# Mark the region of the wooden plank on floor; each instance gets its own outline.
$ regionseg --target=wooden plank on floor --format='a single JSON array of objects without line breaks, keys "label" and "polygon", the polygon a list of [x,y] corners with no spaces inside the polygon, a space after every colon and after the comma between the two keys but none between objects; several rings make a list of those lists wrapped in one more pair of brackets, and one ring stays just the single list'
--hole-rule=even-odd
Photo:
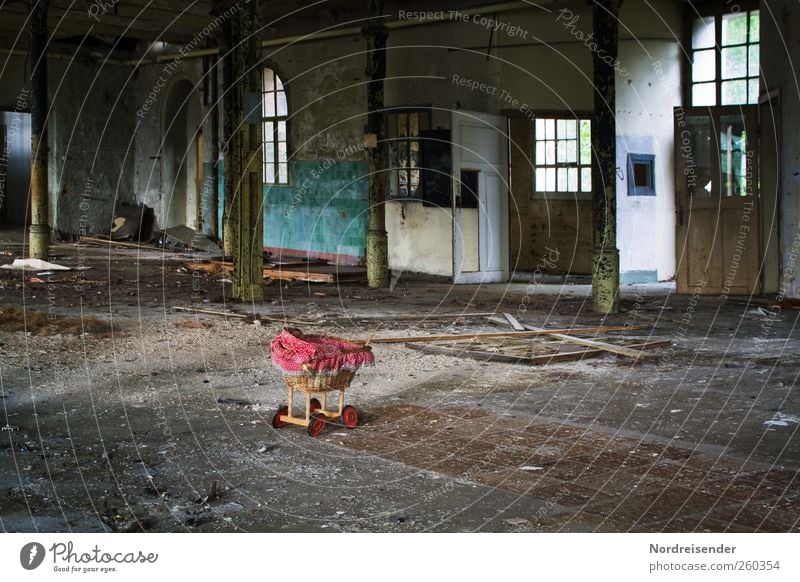
[{"label": "wooden plank on floor", "polygon": [[503,313],[503,316],[513,328],[517,331],[525,331],[526,329],[514,316],[508,313]]},{"label": "wooden plank on floor", "polygon": [[[603,326],[592,328],[572,328],[535,331],[518,331],[482,333],[471,333],[450,335],[428,336],[419,336],[392,338],[373,338],[370,343],[426,343],[456,340],[466,340],[475,338],[498,337],[527,337],[548,336],[565,333],[574,334],[590,334],[637,330],[643,326]],[[366,340],[352,340],[364,344]]]},{"label": "wooden plank on floor", "polygon": [[[466,349],[462,347],[455,347],[424,344],[408,343],[405,347],[425,353],[435,355],[445,355],[479,360],[526,365],[546,365],[551,363],[580,361],[584,359],[608,355],[607,351],[600,349],[593,349],[545,354],[538,356],[521,356],[487,351]],[[649,344],[644,344],[633,346],[643,350],[660,347],[671,342],[660,341]]]}]

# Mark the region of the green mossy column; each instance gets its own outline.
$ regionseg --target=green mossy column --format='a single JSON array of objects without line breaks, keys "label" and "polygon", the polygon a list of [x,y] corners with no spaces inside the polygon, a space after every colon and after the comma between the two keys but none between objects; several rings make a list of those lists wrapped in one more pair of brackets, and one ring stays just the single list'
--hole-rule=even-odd
[{"label": "green mossy column", "polygon": [[46,50],[48,41],[47,22],[48,0],[30,0],[30,29],[31,33],[30,60],[32,91],[31,116],[31,146],[32,150],[31,173],[31,197],[30,201],[31,219],[28,253],[30,257],[44,260],[48,260],[50,237],[48,202],[48,149],[47,119],[48,109],[47,64]]},{"label": "green mossy column", "polygon": [[[251,0],[235,10],[223,33],[223,82],[226,93],[223,99],[224,107],[223,129],[226,146],[225,171],[224,252],[233,257],[234,264],[232,293],[234,298],[247,302],[263,300],[263,197],[260,108],[254,113],[247,110],[249,104],[254,107],[261,94],[260,0]],[[221,7],[218,2],[214,11],[219,11]]]},{"label": "green mossy column", "polygon": [[621,0],[595,0],[593,7],[593,25],[596,48],[593,52],[594,76],[594,110],[592,123],[593,175],[593,278],[592,283],[593,305],[595,312],[605,315],[617,312],[619,280],[619,252],[616,246],[616,141],[615,92],[616,70],[608,62],[616,62],[618,51],[618,14]]},{"label": "green mossy column", "polygon": [[377,142],[369,151],[369,168],[368,221],[366,240],[366,255],[368,286],[374,288],[387,287],[389,283],[388,256],[388,238],[385,222],[385,211],[387,180],[386,167],[387,155],[384,137],[384,81],[386,73],[386,44],[388,32],[379,16],[383,14],[383,2],[372,0],[370,4],[370,20],[368,25],[364,27],[363,33],[367,40],[367,65],[366,74],[369,81],[367,92],[368,108],[368,117],[366,133],[376,137]]}]

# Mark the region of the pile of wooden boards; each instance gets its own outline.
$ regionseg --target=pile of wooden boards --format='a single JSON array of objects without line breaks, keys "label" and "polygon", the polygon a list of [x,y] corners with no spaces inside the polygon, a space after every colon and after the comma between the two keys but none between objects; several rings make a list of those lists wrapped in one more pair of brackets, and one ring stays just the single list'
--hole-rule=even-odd
[{"label": "pile of wooden boards", "polygon": [[445,355],[489,361],[533,365],[543,365],[551,363],[577,361],[611,354],[636,362],[648,357],[647,351],[671,345],[670,340],[652,338],[645,334],[645,339],[628,336],[612,336],[608,334],[641,330],[641,326],[605,326],[589,328],[544,329],[521,323],[508,313],[489,317],[492,322],[512,327],[516,331],[394,338],[371,338],[369,344],[390,343],[403,343],[405,347],[429,354]]},{"label": "pile of wooden boards", "polygon": [[[263,274],[264,279],[326,283],[360,282],[366,279],[366,268],[354,266],[333,265],[321,260],[287,257],[279,258],[275,257],[264,261]],[[229,273],[233,271],[233,263],[217,258],[206,261],[185,263],[186,268],[193,271],[201,271],[213,273]]]}]

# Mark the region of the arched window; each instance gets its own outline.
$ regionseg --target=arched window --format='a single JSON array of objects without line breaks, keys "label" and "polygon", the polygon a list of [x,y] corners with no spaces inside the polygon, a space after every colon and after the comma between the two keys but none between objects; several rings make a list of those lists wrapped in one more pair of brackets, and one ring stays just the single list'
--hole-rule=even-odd
[{"label": "arched window", "polygon": [[288,170],[287,124],[288,112],[288,105],[287,98],[283,83],[278,75],[272,69],[264,67],[263,73],[262,117],[263,121],[263,181],[267,184],[289,184]]}]

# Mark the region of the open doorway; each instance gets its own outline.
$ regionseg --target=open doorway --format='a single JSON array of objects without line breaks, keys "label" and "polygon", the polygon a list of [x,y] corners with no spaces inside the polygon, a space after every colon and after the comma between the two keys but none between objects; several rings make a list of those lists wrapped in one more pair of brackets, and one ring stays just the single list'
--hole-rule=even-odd
[{"label": "open doorway", "polygon": [[157,212],[160,224],[166,228],[183,225],[195,227],[198,209],[198,197],[201,191],[198,182],[198,168],[202,168],[202,138],[197,132],[199,108],[198,97],[194,95],[193,86],[188,80],[179,80],[171,88],[165,102],[163,124],[165,134],[164,138],[162,162],[163,172],[163,195],[160,207]]},{"label": "open doorway", "polygon": [[23,225],[27,223],[28,197],[30,187],[31,151],[31,122],[29,113],[10,111],[1,111],[0,116],[0,224],[17,225]]},{"label": "open doorway", "polygon": [[453,174],[460,179],[453,180],[453,274],[455,283],[483,283],[507,281],[509,276],[508,257],[508,210],[507,153],[508,149],[507,120],[503,117],[480,113],[464,112],[453,112],[452,121],[453,149]]}]

